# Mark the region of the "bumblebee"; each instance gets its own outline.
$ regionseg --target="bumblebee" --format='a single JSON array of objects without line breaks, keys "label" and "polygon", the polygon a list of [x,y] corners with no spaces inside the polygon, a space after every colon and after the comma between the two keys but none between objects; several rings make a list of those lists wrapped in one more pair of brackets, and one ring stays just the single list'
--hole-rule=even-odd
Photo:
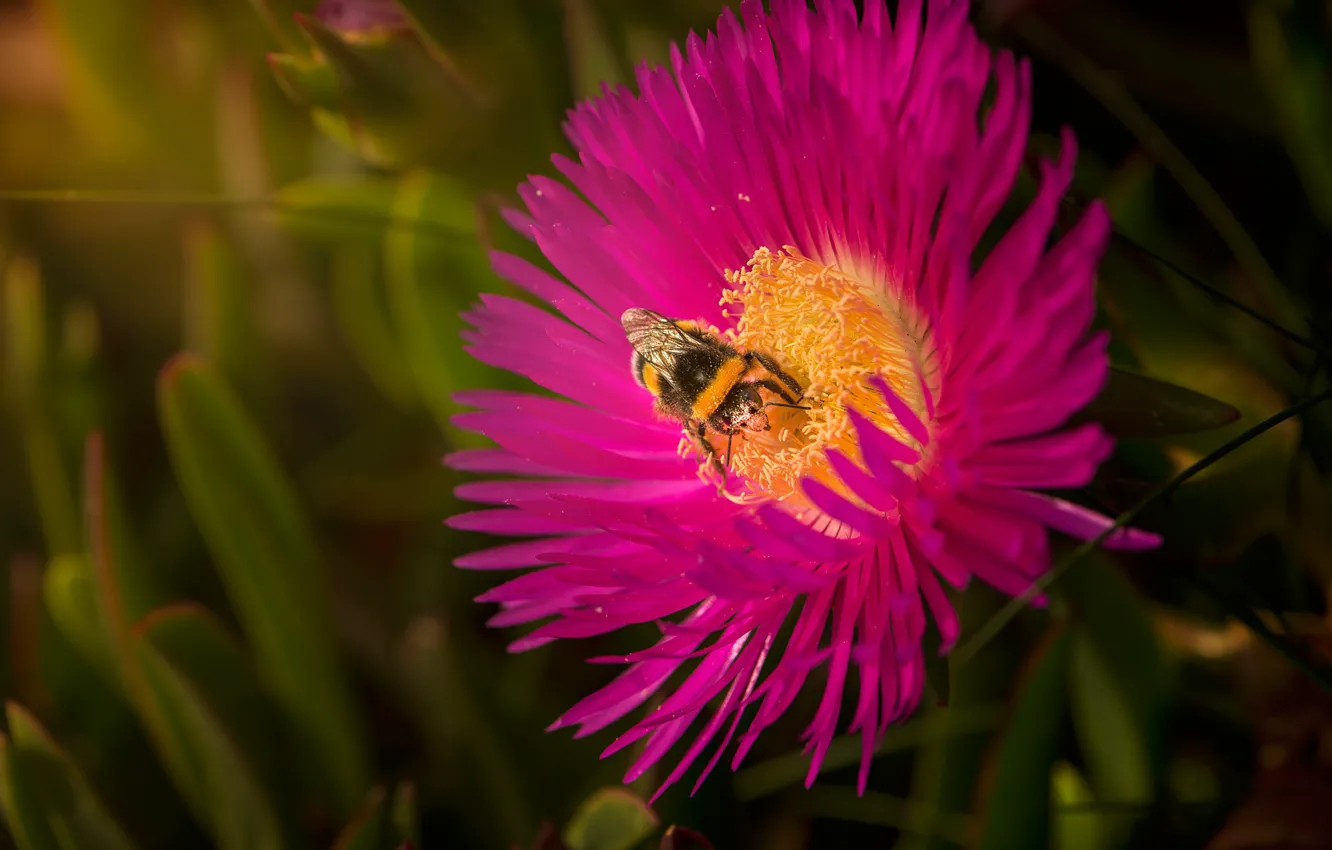
[{"label": "bumblebee", "polygon": [[[685,432],[723,479],[723,487],[730,464],[732,442],[737,432],[770,430],[767,407],[807,408],[799,404],[804,392],[799,382],[780,368],[773,358],[757,351],[742,351],[726,343],[715,334],[701,329],[697,322],[672,319],[647,309],[633,308],[622,313],[621,323],[634,350],[632,369],[637,382],[655,397],[654,406],[659,414],[682,422]],[[708,437],[709,429],[728,437],[724,467]],[[783,401],[763,401],[759,389],[768,390]]]}]

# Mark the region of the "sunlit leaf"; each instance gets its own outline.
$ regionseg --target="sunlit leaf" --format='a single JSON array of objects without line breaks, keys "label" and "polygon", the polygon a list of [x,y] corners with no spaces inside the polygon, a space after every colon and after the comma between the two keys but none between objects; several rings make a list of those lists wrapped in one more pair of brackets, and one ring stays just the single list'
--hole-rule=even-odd
[{"label": "sunlit leaf", "polygon": [[1109,845],[1110,834],[1105,831],[1101,813],[1095,809],[1094,802],[1095,798],[1082,775],[1068,762],[1059,762],[1054,769],[1052,794],[1054,806],[1052,827],[1055,839],[1053,846],[1059,850],[1098,850]]},{"label": "sunlit leaf", "polygon": [[348,811],[365,787],[367,767],[356,720],[333,644],[315,540],[292,490],[266,443],[236,398],[210,365],[198,358],[182,354],[162,371],[158,388],[159,409],[173,465],[243,627],[254,648],[261,673],[293,721],[306,774]]},{"label": "sunlit leaf", "polygon": [[1024,682],[1021,686],[1008,724],[1000,735],[997,750],[992,754],[984,785],[980,832],[977,847],[996,850],[1048,847],[1050,843],[1051,773],[1057,757],[1065,713],[1065,686],[1068,669],[1071,641],[1067,632],[1061,631],[1050,638],[1031,661]]},{"label": "sunlit leaf", "polygon": [[153,743],[183,797],[223,850],[278,850],[289,844],[281,813],[288,810],[285,788],[278,778],[284,750],[275,714],[267,707],[258,682],[240,646],[228,637],[203,608],[182,604],[157,611],[136,626],[131,652],[144,686],[142,710]]},{"label": "sunlit leaf", "polygon": [[647,804],[629,791],[618,788],[607,788],[597,792],[585,801],[574,814],[563,831],[563,839],[569,850],[630,850],[654,831],[658,825],[658,817]]},{"label": "sunlit leaf", "polygon": [[134,846],[96,795],[81,771],[32,715],[16,703],[6,704],[6,716],[12,740],[9,746],[8,756],[17,768],[20,779],[27,787],[24,791],[38,800],[44,817],[57,844],[64,850],[95,848],[99,850],[129,850]]}]

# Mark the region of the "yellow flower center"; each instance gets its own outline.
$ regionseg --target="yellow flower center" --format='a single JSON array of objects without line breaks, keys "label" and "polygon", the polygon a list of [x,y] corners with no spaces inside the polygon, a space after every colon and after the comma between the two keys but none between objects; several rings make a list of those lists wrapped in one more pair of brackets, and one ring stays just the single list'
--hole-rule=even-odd
[{"label": "yellow flower center", "polygon": [[[773,499],[798,515],[811,509],[799,483],[810,476],[857,503],[830,466],[826,452],[835,448],[857,463],[862,463],[856,432],[847,411],[853,408],[909,447],[922,448],[889,409],[880,391],[869,382],[875,374],[882,377],[928,428],[930,424],[922,377],[936,398],[934,351],[925,321],[881,286],[869,287],[835,266],[822,265],[788,246],[777,252],[761,247],[743,269],[726,273],[730,285],[720,301],[728,315],[739,315],[738,327],[725,335],[739,349],[767,354],[802,385],[804,410],[768,407],[769,431],[737,433],[732,440],[731,479],[725,493],[739,503]],[[724,454],[726,437],[714,435],[713,444]],[[783,402],[776,394],[761,390],[765,402]]]}]

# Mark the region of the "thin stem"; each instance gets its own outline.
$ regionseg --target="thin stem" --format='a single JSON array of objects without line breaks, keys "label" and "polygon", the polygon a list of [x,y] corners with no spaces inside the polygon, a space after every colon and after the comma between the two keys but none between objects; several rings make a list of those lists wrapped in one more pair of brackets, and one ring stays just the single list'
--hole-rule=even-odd
[{"label": "thin stem", "polygon": [[1019,596],[1013,598],[981,627],[972,637],[951,655],[958,664],[965,664],[1027,605],[1067,571],[1071,566],[1096,549],[1117,531],[1132,522],[1149,506],[1159,499],[1167,498],[1186,482],[1235,450],[1271,429],[1332,397],[1332,388],[1285,409],[1262,421],[1216,449],[1169,480],[1156,486],[1137,503],[1116,518],[1102,533],[1082,544],[1058,565],[1038,578]]}]

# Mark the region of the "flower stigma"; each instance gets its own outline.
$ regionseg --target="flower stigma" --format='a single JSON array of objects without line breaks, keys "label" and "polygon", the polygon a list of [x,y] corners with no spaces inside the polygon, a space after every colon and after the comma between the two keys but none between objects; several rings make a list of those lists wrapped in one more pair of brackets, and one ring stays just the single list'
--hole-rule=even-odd
[{"label": "flower stigma", "polygon": [[[727,316],[739,316],[737,328],[724,334],[739,349],[767,354],[802,385],[804,410],[773,406],[766,409],[771,429],[737,434],[732,445],[729,478],[740,478],[724,491],[733,502],[775,501],[797,516],[815,512],[801,486],[802,479],[812,477],[857,504],[864,503],[848,490],[830,464],[826,453],[834,448],[863,466],[856,432],[848,411],[853,408],[896,439],[924,455],[924,448],[892,412],[871,379],[878,374],[929,429],[931,423],[924,381],[937,375],[929,330],[924,321],[884,287],[868,287],[836,266],[819,263],[787,245],[777,252],[760,247],[743,269],[726,272],[728,284],[720,302]],[[763,389],[764,401],[781,402],[780,398]],[[913,476],[922,461],[904,471]],[[724,440],[714,440],[719,450],[725,451]],[[927,390],[937,397],[937,385]]]}]

